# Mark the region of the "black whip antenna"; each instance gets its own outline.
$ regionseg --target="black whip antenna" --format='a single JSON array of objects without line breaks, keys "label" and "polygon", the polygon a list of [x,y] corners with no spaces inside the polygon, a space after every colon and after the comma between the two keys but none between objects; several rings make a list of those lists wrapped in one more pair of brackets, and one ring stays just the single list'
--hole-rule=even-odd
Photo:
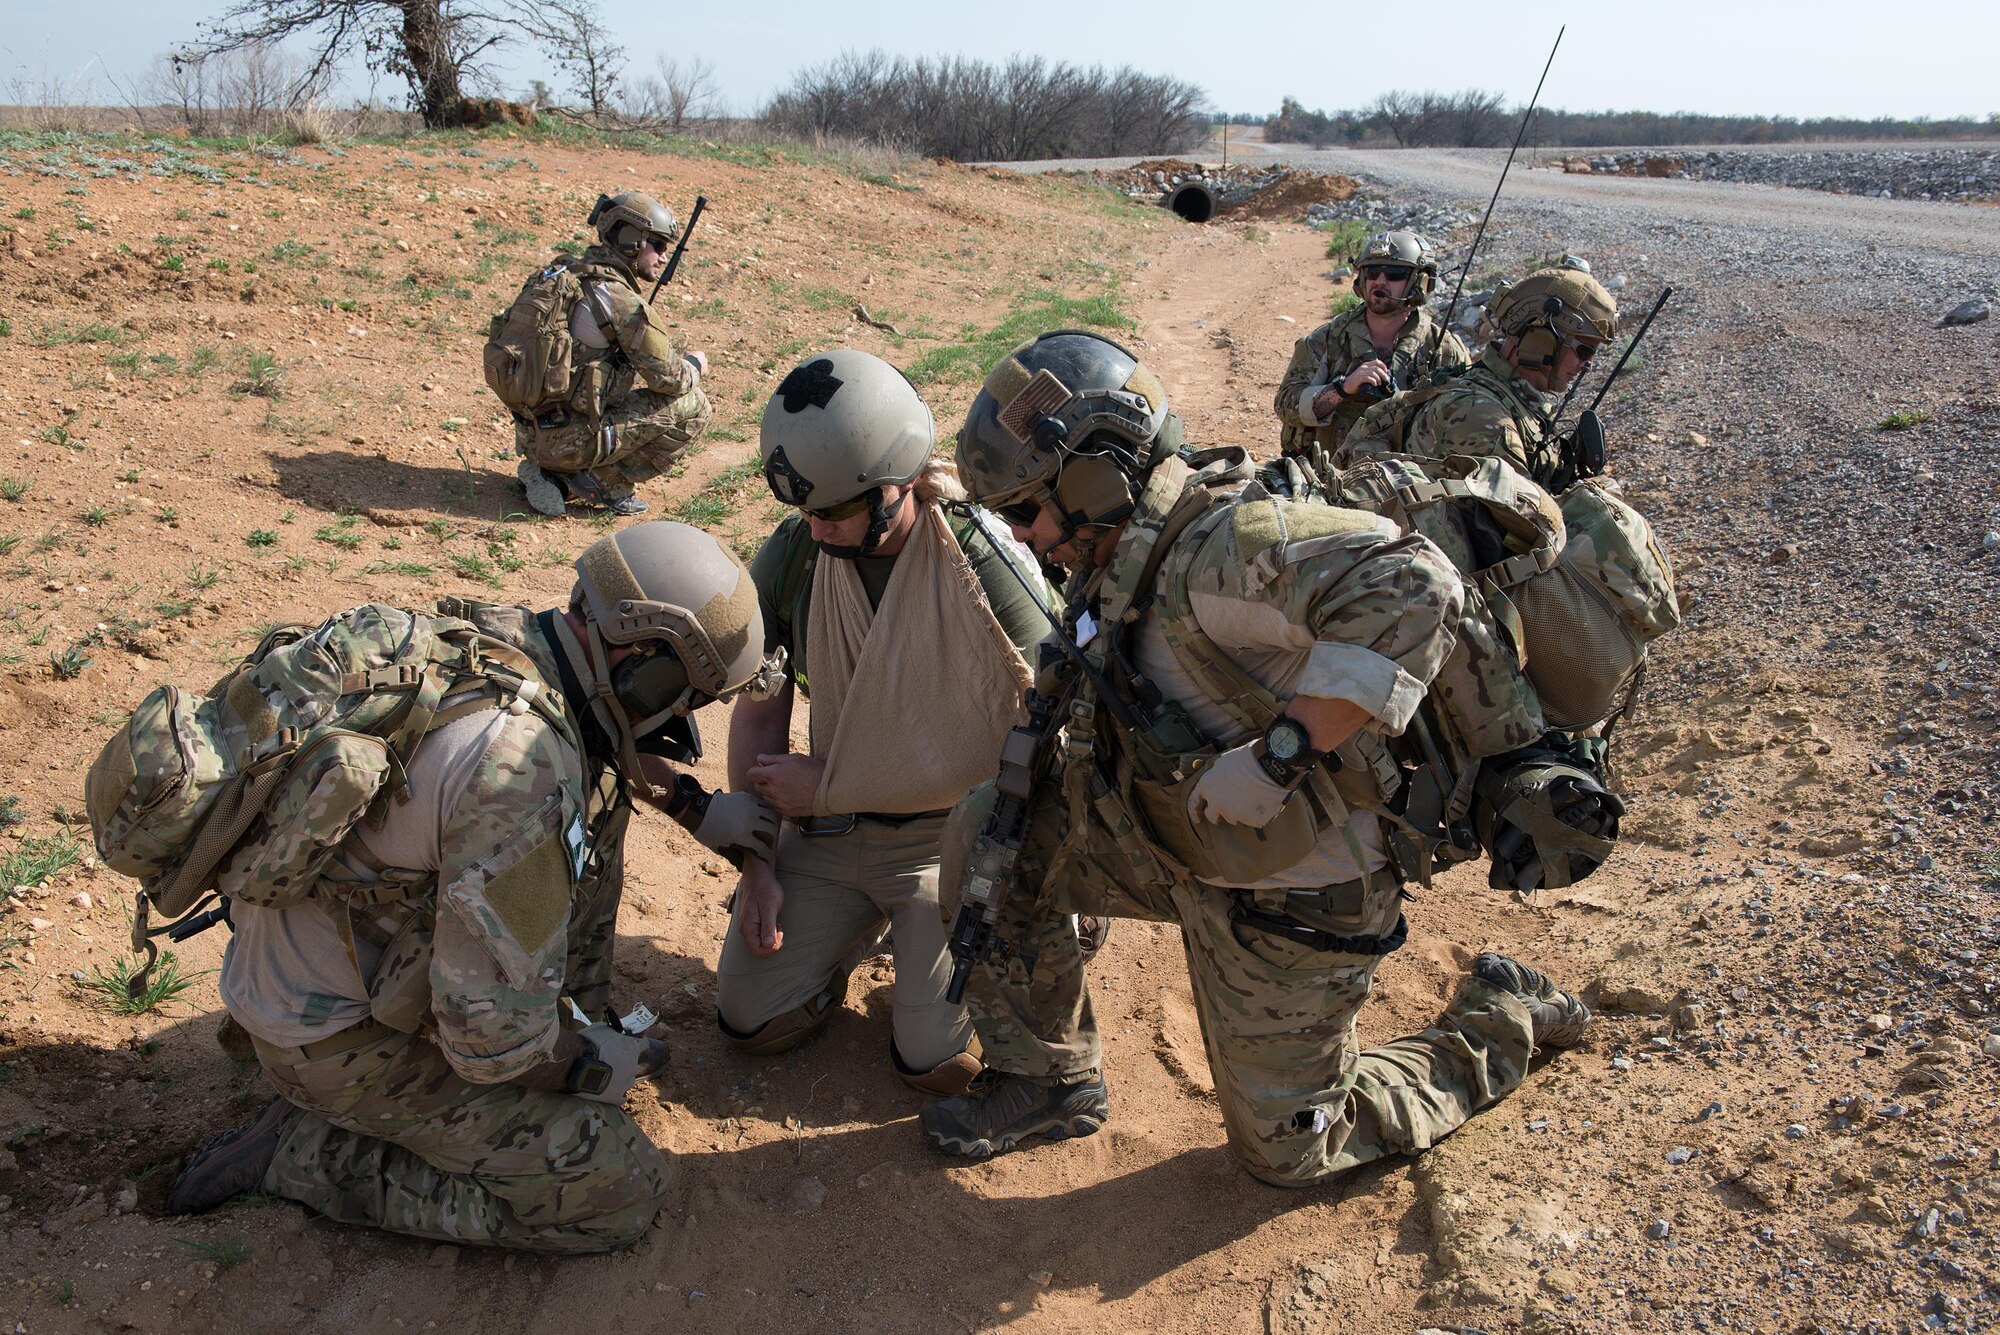
[{"label": "black whip antenna", "polygon": [[1432,351],[1434,355],[1450,325],[1466,278],[1512,164],[1539,101],[1540,92],[1566,29],[1563,25],[1551,50],[1530,102],[1523,115],[1506,162],[1458,275],[1450,301],[1433,340]]}]

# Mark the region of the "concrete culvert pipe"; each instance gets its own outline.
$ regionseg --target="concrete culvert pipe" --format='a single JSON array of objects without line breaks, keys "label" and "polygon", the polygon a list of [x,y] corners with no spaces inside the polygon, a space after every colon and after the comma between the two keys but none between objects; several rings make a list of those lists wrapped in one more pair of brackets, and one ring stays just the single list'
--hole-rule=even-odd
[{"label": "concrete culvert pipe", "polygon": [[1183,219],[1192,223],[1205,223],[1213,217],[1216,203],[1214,195],[1208,186],[1198,181],[1188,181],[1172,189],[1162,202],[1164,206]]}]

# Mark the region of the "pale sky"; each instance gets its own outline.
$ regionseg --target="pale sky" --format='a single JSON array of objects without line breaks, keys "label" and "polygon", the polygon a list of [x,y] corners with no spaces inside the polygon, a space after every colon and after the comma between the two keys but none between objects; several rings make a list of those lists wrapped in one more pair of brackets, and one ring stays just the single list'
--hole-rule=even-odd
[{"label": "pale sky", "polygon": [[[629,51],[632,73],[649,71],[657,53],[704,57],[713,65],[730,111],[751,113],[797,70],[852,47],[913,55],[960,53],[994,61],[1018,52],[1085,63],[1130,64],[1196,82],[1220,111],[1267,113],[1288,93],[1312,108],[1356,107],[1391,89],[1493,88],[1517,103],[1528,97],[1559,23],[1571,22],[1544,94],[1544,105],[1575,110],[1611,109],[1809,116],[1983,116],[2000,110],[2000,2],[1939,0],[1899,12],[1862,0],[1769,4],[1699,0],[1674,5],[1595,3],[1566,16],[1558,5],[1504,6],[1473,0],[1368,7],[1178,0],[991,5],[952,0],[769,0],[676,7],[602,0],[604,13]],[[111,81],[128,82],[157,54],[196,35],[198,21],[223,10],[223,0],[98,0],[74,8],[5,0],[0,35],[0,101],[18,100],[13,81],[67,80],[115,103]],[[519,46],[502,58],[504,94],[550,71],[538,54]],[[1398,11],[1428,20],[1427,41],[1396,39],[1410,28]],[[345,101],[365,95],[368,78],[357,68],[340,87]],[[401,104],[405,86],[385,80],[376,89],[385,101]]]}]

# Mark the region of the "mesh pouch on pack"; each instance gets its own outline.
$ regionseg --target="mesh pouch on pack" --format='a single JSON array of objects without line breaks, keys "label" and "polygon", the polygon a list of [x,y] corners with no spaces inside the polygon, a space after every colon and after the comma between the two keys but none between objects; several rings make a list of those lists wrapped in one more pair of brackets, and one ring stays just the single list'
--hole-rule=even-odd
[{"label": "mesh pouch on pack", "polygon": [[1609,716],[1642,663],[1648,643],[1680,625],[1680,616],[1670,563],[1645,518],[1618,497],[1608,480],[1594,478],[1577,483],[1560,499],[1568,536],[1556,566],[1510,590],[1525,636],[1528,675],[1540,697],[1548,725],[1562,729],[1586,728]]}]

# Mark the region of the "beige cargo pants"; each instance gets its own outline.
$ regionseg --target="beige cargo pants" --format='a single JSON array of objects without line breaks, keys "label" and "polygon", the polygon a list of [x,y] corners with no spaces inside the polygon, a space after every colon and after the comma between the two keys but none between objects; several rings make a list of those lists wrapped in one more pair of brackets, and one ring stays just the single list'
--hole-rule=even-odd
[{"label": "beige cargo pants", "polygon": [[809,1004],[872,949],[886,925],[890,930],[895,967],[893,1025],[894,1045],[906,1069],[924,1073],[967,1049],[973,1029],[963,1007],[944,1000],[951,971],[938,901],[939,841],[946,817],[934,816],[896,826],[862,818],[849,833],[809,838],[792,821],[783,825],[775,870],[785,896],[779,919],[784,945],[773,955],[757,958],[744,945],[733,915],[717,971],[717,1007],[722,1022],[737,1035],[751,1035],[772,1021]]}]

